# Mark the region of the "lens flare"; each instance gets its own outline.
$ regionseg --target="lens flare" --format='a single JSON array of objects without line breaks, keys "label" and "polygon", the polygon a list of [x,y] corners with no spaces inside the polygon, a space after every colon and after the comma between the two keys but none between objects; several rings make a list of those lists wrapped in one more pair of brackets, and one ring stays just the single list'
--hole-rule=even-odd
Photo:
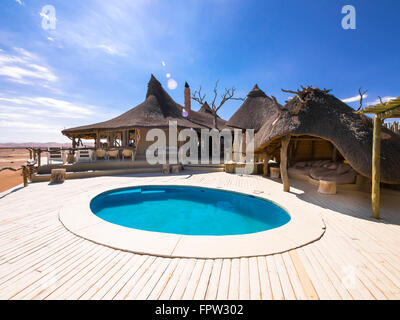
[{"label": "lens flare", "polygon": [[178,84],[175,80],[171,78],[171,79],[168,80],[168,88],[171,90],[175,90],[177,88]]}]

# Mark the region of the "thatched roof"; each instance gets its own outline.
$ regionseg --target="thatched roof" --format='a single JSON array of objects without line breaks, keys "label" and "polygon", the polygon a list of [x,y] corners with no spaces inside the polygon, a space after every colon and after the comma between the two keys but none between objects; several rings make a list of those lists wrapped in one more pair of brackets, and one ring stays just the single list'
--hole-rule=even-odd
[{"label": "thatched roof", "polygon": [[212,115],[213,113],[211,107],[209,106],[207,102],[205,102],[201,107],[198,112],[202,112],[211,114]]},{"label": "thatched roof", "polygon": [[[269,118],[255,136],[255,146],[258,151],[270,147],[286,134],[298,135],[308,135],[320,137],[331,141],[356,171],[365,176],[371,177],[373,124],[371,119],[355,113],[353,109],[326,91],[309,87],[303,89],[296,97],[289,101],[279,114],[274,117]],[[400,183],[400,135],[382,127],[381,162],[381,181],[387,183]]]},{"label": "thatched roof", "polygon": [[254,129],[256,133],[268,119],[275,116],[277,112],[277,109],[272,99],[266,95],[263,91],[259,89],[257,83],[252,90],[248,94],[246,99],[242,105],[229,120],[227,123],[229,126],[244,129]]},{"label": "thatched roof", "polygon": [[[182,111],[183,107],[174,101],[162,87],[159,81],[152,75],[148,84],[148,88],[145,101],[119,116],[110,120],[98,123],[63,130],[62,133],[66,135],[87,131],[94,130],[137,128],[157,128],[168,127],[170,121],[177,121],[178,127],[182,127],[199,129],[204,128],[213,128],[213,118],[211,115],[194,111],[191,111],[189,119],[182,116]],[[221,120],[220,126],[225,127],[225,121]]]}]

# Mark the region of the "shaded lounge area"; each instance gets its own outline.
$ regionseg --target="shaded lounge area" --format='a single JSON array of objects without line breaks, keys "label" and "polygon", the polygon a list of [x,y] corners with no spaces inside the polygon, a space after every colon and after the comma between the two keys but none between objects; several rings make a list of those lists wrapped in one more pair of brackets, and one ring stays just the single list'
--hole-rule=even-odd
[{"label": "shaded lounge area", "polygon": [[[369,191],[371,187],[373,121],[363,115],[355,114],[353,109],[329,93],[329,90],[308,87],[296,92],[296,96],[285,104],[275,116],[267,120],[255,137],[256,153],[263,158],[267,168],[271,166],[270,162],[272,158],[282,178],[284,190],[289,192],[290,188],[289,177],[304,177],[314,184],[333,183],[340,188],[352,187]],[[380,182],[387,184],[400,184],[400,164],[398,160],[400,155],[400,136],[382,126],[382,158],[381,175]]]}]

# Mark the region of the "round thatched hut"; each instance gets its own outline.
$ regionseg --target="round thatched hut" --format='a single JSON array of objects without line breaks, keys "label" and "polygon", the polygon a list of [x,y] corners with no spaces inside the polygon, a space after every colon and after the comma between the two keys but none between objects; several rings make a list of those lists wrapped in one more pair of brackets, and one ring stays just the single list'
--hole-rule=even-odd
[{"label": "round thatched hut", "polygon": [[[303,172],[311,175],[313,179],[333,180],[338,179],[338,183],[349,183],[355,173],[371,178],[372,154],[373,124],[371,119],[355,113],[353,109],[326,91],[308,87],[298,91],[296,96],[292,99],[273,117],[269,117],[255,136],[255,142],[256,152],[264,154],[268,157],[275,157],[279,159],[286,155],[290,170],[295,173]],[[381,182],[392,184],[400,184],[400,136],[382,126],[381,167]],[[282,151],[281,145],[287,150]]]},{"label": "round thatched hut", "polygon": [[246,99],[239,109],[234,113],[226,124],[232,127],[242,129],[253,129],[258,132],[265,122],[272,117],[275,117],[281,107],[277,102],[272,99],[265,94],[256,84],[253,88],[248,94]]}]

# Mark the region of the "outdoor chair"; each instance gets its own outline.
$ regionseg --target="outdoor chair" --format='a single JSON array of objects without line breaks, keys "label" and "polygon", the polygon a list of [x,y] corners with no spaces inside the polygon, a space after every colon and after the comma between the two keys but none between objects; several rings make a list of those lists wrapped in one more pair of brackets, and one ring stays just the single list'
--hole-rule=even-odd
[{"label": "outdoor chair", "polygon": [[63,163],[64,163],[64,152],[60,149],[62,148],[56,148],[50,147],[49,149],[48,147],[48,152],[47,163],[48,165],[54,161],[59,161]]},{"label": "outdoor chair", "polygon": [[115,149],[113,150],[108,150],[107,152],[107,156],[109,160],[111,158],[118,159],[119,155],[119,150],[115,150]]},{"label": "outdoor chair", "polygon": [[125,160],[125,158],[131,158],[132,161],[134,161],[135,155],[135,151],[131,149],[124,149],[122,152],[122,160]]},{"label": "outdoor chair", "polygon": [[103,149],[96,149],[94,155],[96,161],[99,157],[100,158],[106,159],[107,155],[106,151]]},{"label": "outdoor chair", "polygon": [[77,162],[91,162],[92,160],[92,151],[90,150],[78,150],[77,152],[77,156],[76,158]]}]

